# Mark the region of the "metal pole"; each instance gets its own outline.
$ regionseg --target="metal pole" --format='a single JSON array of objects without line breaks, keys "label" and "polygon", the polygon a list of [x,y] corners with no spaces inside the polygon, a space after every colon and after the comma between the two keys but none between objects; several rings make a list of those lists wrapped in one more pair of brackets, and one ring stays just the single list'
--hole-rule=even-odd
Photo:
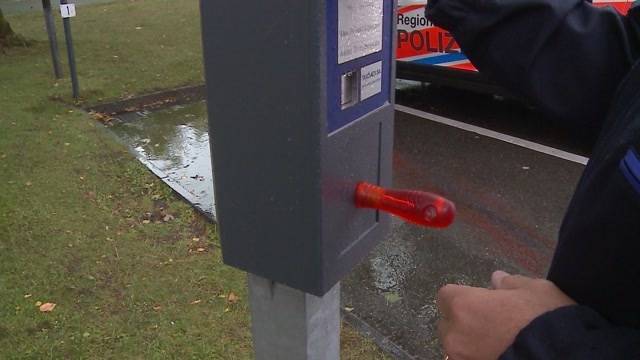
[{"label": "metal pole", "polygon": [[57,39],[54,20],[52,13],[50,0],[42,0],[43,11],[46,29],[47,30],[50,47],[51,54],[54,73],[56,79],[60,79],[62,76],[62,69],[61,69],[59,52],[57,43]]},{"label": "metal pole", "polygon": [[[66,17],[68,18],[63,18],[63,24],[64,28],[67,51],[71,77],[73,98],[76,99],[79,97],[79,87],[77,75],[73,43],[71,31],[70,18]],[[62,5],[68,4],[68,0],[61,0],[60,3]]]},{"label": "metal pole", "polygon": [[252,324],[252,333],[256,360],[271,360],[276,359],[299,360],[340,360],[340,284],[335,285],[328,293],[321,297],[314,296],[258,276],[249,273],[248,279]]}]

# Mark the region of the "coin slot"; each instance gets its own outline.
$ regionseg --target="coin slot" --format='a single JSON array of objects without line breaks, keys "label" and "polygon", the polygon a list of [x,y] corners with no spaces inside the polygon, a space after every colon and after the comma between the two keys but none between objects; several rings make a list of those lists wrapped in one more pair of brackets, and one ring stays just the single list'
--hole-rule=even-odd
[{"label": "coin slot", "polygon": [[359,88],[358,84],[359,76],[358,71],[351,71],[341,75],[341,109],[346,109],[358,103],[359,99]]}]

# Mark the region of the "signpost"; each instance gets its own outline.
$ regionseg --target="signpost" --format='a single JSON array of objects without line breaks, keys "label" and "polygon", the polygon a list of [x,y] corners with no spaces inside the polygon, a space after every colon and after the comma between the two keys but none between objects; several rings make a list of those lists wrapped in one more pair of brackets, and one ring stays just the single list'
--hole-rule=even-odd
[{"label": "signpost", "polygon": [[60,79],[62,76],[62,69],[61,69],[59,52],[57,43],[57,39],[54,20],[52,13],[50,0],[42,0],[43,12],[45,22],[45,26],[47,31],[52,59],[52,63],[54,72],[55,79]]},{"label": "signpost", "polygon": [[75,5],[74,3],[69,4],[67,0],[60,0],[60,9],[63,20],[63,24],[65,35],[66,45],[72,84],[72,94],[74,99],[78,99],[79,95],[79,88],[73,43],[71,29],[70,18],[76,16]]}]

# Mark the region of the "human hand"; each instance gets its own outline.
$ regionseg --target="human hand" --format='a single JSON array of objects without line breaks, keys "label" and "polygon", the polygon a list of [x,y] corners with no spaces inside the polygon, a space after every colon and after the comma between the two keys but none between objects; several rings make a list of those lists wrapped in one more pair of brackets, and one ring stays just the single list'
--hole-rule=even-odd
[{"label": "human hand", "polygon": [[446,354],[453,360],[483,360],[496,359],[512,344],[520,330],[540,315],[561,307],[576,303],[548,280],[530,278],[518,275],[510,275],[502,271],[495,271],[491,277],[492,289],[488,289],[449,284],[440,289],[437,296],[437,304],[441,314],[438,326],[439,338]]}]

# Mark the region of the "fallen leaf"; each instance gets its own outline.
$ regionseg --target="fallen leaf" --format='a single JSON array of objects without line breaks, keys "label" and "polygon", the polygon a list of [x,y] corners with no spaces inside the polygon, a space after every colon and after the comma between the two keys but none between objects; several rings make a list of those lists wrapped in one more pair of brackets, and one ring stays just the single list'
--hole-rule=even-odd
[{"label": "fallen leaf", "polygon": [[192,238],[193,243],[194,242],[198,242],[200,239],[197,237],[193,237],[195,238]]},{"label": "fallen leaf", "polygon": [[66,146],[70,146],[70,143],[67,142],[63,144]]},{"label": "fallen leaf", "polygon": [[155,305],[157,306],[153,306],[153,310],[158,311],[162,309],[163,308],[159,305]]},{"label": "fallen leaf", "polygon": [[396,292],[388,292],[383,295],[388,303],[392,304],[401,300],[403,298]]},{"label": "fallen leaf", "polygon": [[200,247],[202,248],[198,248],[196,249],[197,251],[198,252],[205,252],[206,250],[207,249]]},{"label": "fallen leaf", "polygon": [[227,296],[227,295],[222,294],[217,296],[219,297],[217,298],[225,298],[226,300]]},{"label": "fallen leaf", "polygon": [[30,181],[28,181],[24,184],[27,186],[32,186],[32,182]]},{"label": "fallen leaf", "polygon": [[168,214],[164,216],[163,220],[164,222],[168,222],[175,219],[174,215]]},{"label": "fallen leaf", "polygon": [[230,308],[225,308],[224,311],[224,313],[230,312]]},{"label": "fallen leaf", "polygon": [[35,306],[39,307],[40,305],[41,307],[42,303],[41,301],[37,301],[35,304]]},{"label": "fallen leaf", "polygon": [[83,338],[84,336],[85,338],[90,336],[90,333],[88,332],[84,332],[83,334]]},{"label": "fallen leaf", "polygon": [[92,115],[94,119],[108,125],[110,125],[114,118],[108,114],[104,113],[92,112],[89,114]]},{"label": "fallen leaf", "polygon": [[28,298],[32,297],[32,294],[25,294],[24,297],[25,299]]},{"label": "fallen leaf", "polygon": [[228,303],[233,304],[237,303],[240,299],[237,295],[232,292],[231,291],[227,297],[227,299]]},{"label": "fallen leaf", "polygon": [[348,312],[351,312],[355,309],[352,307],[345,307],[344,310]]},{"label": "fallen leaf", "polygon": [[138,26],[134,29],[139,30],[143,29],[141,28],[143,27]]},{"label": "fallen leaf", "polygon": [[54,303],[45,303],[41,305],[40,306],[39,308],[40,312],[52,312],[56,306],[56,304]]},{"label": "fallen leaf", "polygon": [[150,222],[150,220],[146,219],[141,222],[144,224],[149,224]]},{"label": "fallen leaf", "polygon": [[189,304],[193,305],[201,303],[201,300],[199,299],[194,301],[193,301]]}]

